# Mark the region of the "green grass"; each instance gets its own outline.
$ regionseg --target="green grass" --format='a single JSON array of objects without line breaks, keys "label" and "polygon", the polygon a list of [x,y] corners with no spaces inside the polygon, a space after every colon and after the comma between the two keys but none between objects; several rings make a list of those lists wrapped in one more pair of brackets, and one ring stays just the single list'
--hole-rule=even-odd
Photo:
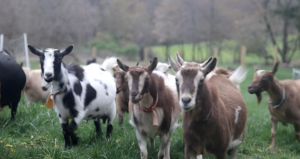
[{"label": "green grass", "polygon": [[[64,141],[59,121],[57,116],[53,109],[49,109],[41,103],[31,105],[30,107],[27,107],[24,98],[21,99],[15,121],[10,122],[10,109],[6,107],[1,113],[0,124],[0,159],[17,159],[21,158],[36,159],[58,159],[62,158],[71,159],[92,159],[96,158],[105,159],[135,159],[139,158],[139,150],[134,129],[128,124],[128,115],[127,113],[122,128],[117,123],[116,117],[113,124],[114,128],[112,136],[108,143],[104,137],[96,137],[93,121],[82,121],[79,126],[76,132],[80,138],[79,145],[69,150],[64,150]],[[242,83],[241,87],[243,96],[248,108],[248,112],[247,133],[245,141],[241,146],[239,150],[238,158],[247,159],[300,159],[300,146],[298,142],[295,142],[294,133],[294,128],[290,125],[286,127],[279,124],[276,136],[276,146],[272,149],[268,148],[270,141],[270,116],[267,107],[267,94],[263,92],[263,99],[261,104],[257,107],[257,100],[255,95],[251,95],[246,91],[246,87],[252,80],[253,69],[251,66],[247,79]],[[171,141],[171,159],[182,159],[184,155],[184,145],[182,137],[182,128],[178,128],[173,135]],[[291,78],[291,69],[285,68],[279,68],[276,77],[280,79]],[[148,148],[149,158],[157,158],[159,143],[159,138],[156,138],[156,144],[155,149],[151,149],[148,142]],[[102,125],[102,131],[106,132],[106,125]],[[5,146],[9,144],[14,146],[12,148]],[[272,69],[265,66],[263,69]],[[214,158],[212,157],[204,157],[207,158]]]}]

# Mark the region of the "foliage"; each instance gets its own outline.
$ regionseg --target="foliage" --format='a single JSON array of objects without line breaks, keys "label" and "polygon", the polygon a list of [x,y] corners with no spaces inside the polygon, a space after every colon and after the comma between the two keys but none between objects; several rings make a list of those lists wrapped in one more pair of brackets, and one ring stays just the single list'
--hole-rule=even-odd
[{"label": "foliage", "polygon": [[[38,103],[27,107],[23,96],[19,107],[15,121],[10,122],[10,109],[6,107],[1,113],[0,124],[0,158],[11,159],[25,158],[38,159],[42,158],[47,159],[74,159],[72,158],[81,159],[93,158],[110,159],[120,158],[123,159],[134,159],[139,158],[139,150],[134,130],[128,122],[128,114],[125,115],[124,126],[118,126],[116,117],[113,123],[114,128],[112,136],[108,143],[104,137],[96,137],[93,121],[82,121],[79,126],[76,132],[80,138],[79,145],[69,150],[64,150],[64,141],[57,115],[53,109],[49,109],[42,103]],[[271,125],[268,117],[270,117],[267,106],[267,94],[263,92],[263,102],[257,107],[257,100],[255,96],[248,93],[246,87],[251,82],[254,69],[249,67],[249,72],[248,76],[241,86],[242,93],[248,109],[248,115],[246,139],[239,149],[238,158],[249,159],[257,158],[288,159],[299,159],[300,151],[299,143],[295,141],[294,134],[294,128],[290,125],[285,127],[279,123],[276,135],[276,145],[273,149],[268,148],[270,141],[270,131]],[[180,126],[174,133],[171,139],[171,158],[176,159],[184,158],[184,145],[182,137],[182,129]],[[279,68],[276,77],[282,79],[291,78],[292,70],[287,68]],[[159,145],[159,138],[156,138],[155,149],[151,149],[148,142],[149,159],[156,159]],[[260,69],[271,70],[271,67],[264,67]],[[102,123],[102,131],[105,132],[106,128]],[[214,158],[212,157],[203,157],[206,158]]]}]

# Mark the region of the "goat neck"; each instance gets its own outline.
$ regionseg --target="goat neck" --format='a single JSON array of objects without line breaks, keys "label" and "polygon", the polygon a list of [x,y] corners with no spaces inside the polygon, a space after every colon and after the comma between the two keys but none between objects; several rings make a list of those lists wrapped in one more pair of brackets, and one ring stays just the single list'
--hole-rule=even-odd
[{"label": "goat neck", "polygon": [[273,80],[274,81],[270,83],[270,86],[266,91],[268,94],[270,98],[271,103],[274,105],[276,105],[280,103],[283,98],[283,89],[284,89],[282,85],[280,84],[279,79],[278,81],[275,77]]}]

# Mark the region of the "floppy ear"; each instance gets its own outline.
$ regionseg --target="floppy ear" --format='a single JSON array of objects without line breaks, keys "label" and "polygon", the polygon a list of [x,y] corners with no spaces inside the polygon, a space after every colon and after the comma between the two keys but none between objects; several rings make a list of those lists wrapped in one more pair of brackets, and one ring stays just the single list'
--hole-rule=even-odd
[{"label": "floppy ear", "polygon": [[178,71],[180,67],[170,56],[168,53],[168,59],[171,65],[172,69],[176,72],[178,72]]},{"label": "floppy ear", "polygon": [[181,67],[184,63],[184,61],[181,56],[177,53],[176,52],[176,57],[177,61]]},{"label": "floppy ear", "polygon": [[118,59],[117,60],[118,65],[123,71],[127,72],[129,69],[129,67],[124,64]]},{"label": "floppy ear", "polygon": [[38,49],[37,49],[34,47],[30,45],[28,45],[29,50],[34,54],[38,56],[41,56],[42,55],[42,51],[41,51]]},{"label": "floppy ear", "polygon": [[272,71],[273,75],[275,75],[276,71],[277,73],[279,62],[275,62],[277,63],[275,64]]},{"label": "floppy ear", "polygon": [[150,75],[155,68],[156,68],[158,62],[157,57],[154,57],[153,61],[152,62],[148,68],[148,72]]},{"label": "floppy ear", "polygon": [[204,70],[203,73],[204,71],[204,76],[205,76],[213,70],[214,70],[215,66],[216,68],[217,59],[215,58],[213,58],[210,63],[205,66],[203,70]]},{"label": "floppy ear", "polygon": [[200,64],[200,68],[201,66],[202,68],[206,66],[213,58],[211,56],[209,59]]}]

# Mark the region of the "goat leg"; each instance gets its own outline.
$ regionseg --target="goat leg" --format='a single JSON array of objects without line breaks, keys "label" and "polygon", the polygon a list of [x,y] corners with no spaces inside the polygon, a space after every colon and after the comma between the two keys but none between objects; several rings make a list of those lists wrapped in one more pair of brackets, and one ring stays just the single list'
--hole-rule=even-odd
[{"label": "goat leg", "polygon": [[272,117],[271,118],[271,122],[272,126],[271,131],[271,143],[269,147],[272,148],[275,146],[275,138],[276,132],[278,121]]},{"label": "goat leg", "polygon": [[69,131],[68,126],[69,128],[68,123],[68,121],[64,122],[66,123],[61,123],[62,131],[62,132],[64,136],[65,144],[65,148],[71,148],[71,144],[70,140],[69,136],[70,138],[69,133]]},{"label": "goat leg", "polygon": [[295,137],[297,141],[300,141],[300,124],[296,123],[294,125],[295,133]]},{"label": "goat leg", "polygon": [[69,134],[71,138],[71,140],[73,145],[77,145],[78,144],[79,136],[78,138],[74,131],[76,130],[77,126],[76,122],[73,120],[72,121],[69,127]]},{"label": "goat leg", "polygon": [[94,123],[96,131],[96,133],[98,136],[102,135],[101,125],[99,117],[98,117],[94,119]]}]

